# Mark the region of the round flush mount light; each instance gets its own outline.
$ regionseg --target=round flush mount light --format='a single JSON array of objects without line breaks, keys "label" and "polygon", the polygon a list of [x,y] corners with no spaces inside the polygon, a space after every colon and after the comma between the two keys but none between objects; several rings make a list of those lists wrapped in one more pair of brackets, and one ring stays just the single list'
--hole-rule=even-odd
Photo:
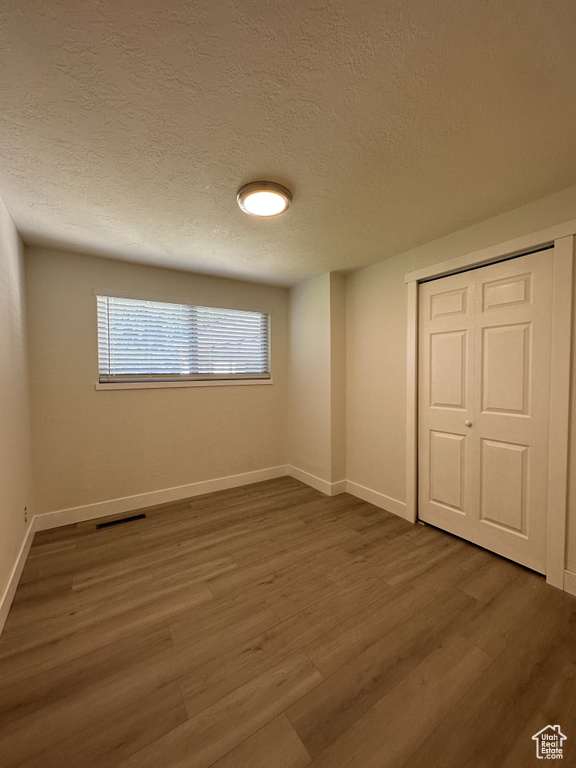
[{"label": "round flush mount light", "polygon": [[238,191],[237,200],[239,207],[246,213],[254,216],[265,217],[270,217],[277,216],[284,212],[288,207],[292,198],[290,191],[281,185],[273,182],[253,182],[244,186]]}]

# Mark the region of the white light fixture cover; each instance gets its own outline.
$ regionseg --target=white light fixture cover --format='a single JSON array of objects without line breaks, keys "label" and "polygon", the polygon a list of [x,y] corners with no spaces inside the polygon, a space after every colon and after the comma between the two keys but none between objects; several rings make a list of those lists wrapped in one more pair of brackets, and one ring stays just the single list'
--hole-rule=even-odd
[{"label": "white light fixture cover", "polygon": [[290,191],[281,185],[273,182],[253,182],[244,186],[238,191],[237,198],[238,205],[245,213],[256,216],[265,217],[270,217],[277,216],[284,212],[288,207],[292,198]]}]

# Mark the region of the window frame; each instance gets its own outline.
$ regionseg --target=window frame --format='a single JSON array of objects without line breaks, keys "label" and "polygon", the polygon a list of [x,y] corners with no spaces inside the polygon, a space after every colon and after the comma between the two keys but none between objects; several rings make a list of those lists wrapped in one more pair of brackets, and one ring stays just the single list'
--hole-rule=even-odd
[{"label": "window frame", "polygon": [[[93,294],[95,301],[96,329],[96,377],[95,390],[178,388],[216,386],[249,386],[273,384],[272,369],[272,313],[259,307],[244,308],[237,305],[217,305],[195,302],[190,298],[143,295],[133,292],[123,292],[93,289]],[[99,346],[98,297],[125,299],[134,301],[153,302],[231,311],[257,313],[266,316],[268,320],[268,374],[193,374],[177,378],[179,374],[131,374],[121,375],[117,378],[111,376],[109,380],[103,380],[100,369]]]}]

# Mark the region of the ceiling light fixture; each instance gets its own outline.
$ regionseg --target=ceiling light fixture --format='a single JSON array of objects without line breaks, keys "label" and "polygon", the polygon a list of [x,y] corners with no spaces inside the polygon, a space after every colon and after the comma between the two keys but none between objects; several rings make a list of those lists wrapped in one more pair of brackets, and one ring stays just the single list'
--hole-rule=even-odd
[{"label": "ceiling light fixture", "polygon": [[238,204],[242,211],[248,214],[261,217],[271,217],[279,215],[287,209],[291,201],[292,197],[290,191],[281,185],[273,182],[253,182],[244,186],[238,191],[237,198]]}]

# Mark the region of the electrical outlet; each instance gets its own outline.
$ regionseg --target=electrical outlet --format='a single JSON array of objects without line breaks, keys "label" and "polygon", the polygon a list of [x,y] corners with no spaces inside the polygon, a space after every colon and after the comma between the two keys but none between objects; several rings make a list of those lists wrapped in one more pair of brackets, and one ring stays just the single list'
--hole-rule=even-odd
[{"label": "electrical outlet", "polygon": [[25,523],[29,522],[28,521],[28,518],[27,507],[26,505],[24,509],[24,513]]}]

